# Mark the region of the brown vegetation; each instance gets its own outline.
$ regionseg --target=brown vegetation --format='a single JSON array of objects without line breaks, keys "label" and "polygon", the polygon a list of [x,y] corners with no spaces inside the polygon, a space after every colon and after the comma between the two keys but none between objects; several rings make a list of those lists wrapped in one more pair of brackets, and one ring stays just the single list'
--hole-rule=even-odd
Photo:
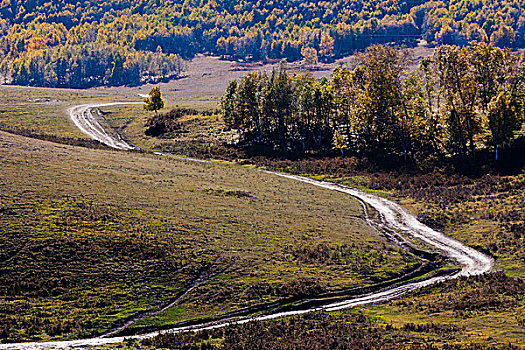
[{"label": "brown vegetation", "polygon": [[440,349],[460,350],[473,349],[519,349],[514,345],[509,344],[492,347],[485,344],[471,342],[462,338],[462,328],[438,323],[415,324],[407,323],[402,326],[394,326],[390,324],[383,325],[359,312],[337,314],[314,313],[299,317],[293,317],[281,320],[262,322],[251,322],[241,325],[235,325],[224,328],[190,333],[173,334],[167,333],[138,343],[132,344],[140,348],[213,349],[363,349],[425,349],[429,350]]}]

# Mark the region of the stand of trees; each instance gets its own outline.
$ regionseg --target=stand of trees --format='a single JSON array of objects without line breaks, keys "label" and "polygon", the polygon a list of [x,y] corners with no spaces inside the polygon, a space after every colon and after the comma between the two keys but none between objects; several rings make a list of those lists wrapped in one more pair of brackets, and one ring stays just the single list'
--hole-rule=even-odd
[{"label": "stand of trees", "polygon": [[[3,57],[0,72],[4,77],[13,74],[16,82],[33,85],[66,86],[53,77],[66,56],[79,56],[78,60],[68,57],[67,70],[73,71],[85,61],[102,62],[93,76],[86,74],[72,79],[75,86],[98,84],[132,84],[159,76],[157,72],[163,70],[149,54],[160,51],[164,61],[174,61],[169,55],[174,54],[186,59],[198,53],[212,54],[238,60],[285,59],[292,61],[304,59],[309,62],[329,61],[375,44],[395,42],[413,46],[420,37],[431,45],[450,44],[465,45],[471,41],[491,43],[498,47],[525,48],[525,11],[522,0],[417,0],[413,1],[397,0],[386,1],[364,0],[313,1],[181,0],[162,1],[130,0],[123,1],[89,0],[84,1],[72,0],[5,0],[0,2],[0,57]],[[19,70],[22,65],[30,71],[32,56],[42,56],[45,74],[40,74],[37,69],[30,72],[36,78],[26,78]],[[124,61],[125,73],[116,78],[111,75],[113,68],[120,69],[120,58]],[[176,74],[176,69],[169,69],[165,76]],[[115,57],[117,50],[121,58]]]},{"label": "stand of trees", "polygon": [[239,81],[231,81],[222,100],[225,123],[230,127],[238,130],[241,142],[251,144],[260,144],[286,151],[298,152],[330,148],[335,145],[339,149],[347,148],[356,152],[396,154],[405,158],[419,159],[438,154],[464,155],[472,154],[479,146],[510,147],[515,131],[520,129],[525,119],[525,63],[507,49],[502,49],[486,44],[472,44],[466,47],[440,46],[432,57],[424,58],[415,72],[406,72],[409,59],[404,51],[379,45],[370,46],[366,52],[357,56],[357,65],[353,70],[336,68],[330,79],[315,80],[311,75],[287,74],[284,62],[280,70],[270,73],[250,73]]},{"label": "stand of trees", "polygon": [[136,85],[167,80],[179,77],[184,69],[184,62],[178,54],[164,55],[160,49],[155,52],[131,51],[119,49],[117,45],[90,43],[89,44],[47,48],[24,51],[15,56],[8,56],[0,65],[0,74],[5,84],[11,76],[11,83],[19,85],[54,87],[85,88],[104,85],[108,86]]}]

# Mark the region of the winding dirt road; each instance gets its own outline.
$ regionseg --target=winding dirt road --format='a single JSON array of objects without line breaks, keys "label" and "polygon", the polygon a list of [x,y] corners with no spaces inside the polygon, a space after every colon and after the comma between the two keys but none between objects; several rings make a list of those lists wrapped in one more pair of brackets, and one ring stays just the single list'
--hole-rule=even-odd
[{"label": "winding dirt road", "polygon": [[[260,170],[270,174],[306,183],[329,190],[341,192],[354,197],[373,208],[380,214],[381,218],[379,225],[403,236],[420,240],[440,251],[444,255],[456,261],[461,267],[459,272],[449,275],[429,278],[391,287],[380,291],[361,295],[336,302],[330,302],[319,306],[290,311],[273,313],[254,317],[249,317],[212,322],[190,326],[173,328],[162,332],[172,332],[195,331],[222,327],[232,324],[240,324],[255,320],[268,320],[315,311],[333,311],[360,305],[380,303],[392,300],[408,292],[437,282],[462,276],[482,274],[491,270],[494,263],[491,258],[424,225],[399,205],[387,199],[370,194],[350,187],[328,182],[319,181],[304,177],[284,174],[264,170]],[[113,136],[105,131],[91,111],[95,108],[126,103],[91,104],[73,107],[69,111],[72,120],[82,131],[91,137],[100,141],[111,147],[124,150],[129,150],[135,148],[125,142],[118,136]],[[106,345],[121,342],[127,339],[143,339],[157,336],[159,331],[145,334],[123,337],[103,337],[66,341],[5,344],[0,345],[0,349],[27,349],[68,348],[86,346]]]}]

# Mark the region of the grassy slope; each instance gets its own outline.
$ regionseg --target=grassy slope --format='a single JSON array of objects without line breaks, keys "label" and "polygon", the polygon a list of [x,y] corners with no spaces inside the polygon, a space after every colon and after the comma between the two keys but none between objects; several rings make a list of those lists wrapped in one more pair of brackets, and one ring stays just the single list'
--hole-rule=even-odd
[{"label": "grassy slope", "polygon": [[[127,344],[141,348],[153,348],[199,349],[202,344],[208,349],[242,349],[246,348],[269,349],[433,349],[518,349],[524,347],[523,341],[525,320],[523,316],[523,301],[519,302],[519,292],[525,290],[525,282],[510,279],[501,274],[495,274],[476,278],[456,280],[437,287],[433,286],[389,305],[368,306],[339,312],[310,314],[267,322],[259,322],[198,333],[176,334],[165,334],[138,344]],[[421,314],[426,316],[421,321]]]},{"label": "grassy slope", "polygon": [[[81,90],[51,89],[0,85],[0,130],[23,131],[41,135],[48,135],[54,137],[64,137],[73,139],[84,139],[88,137],[80,132],[70,120],[67,111],[72,106],[91,103],[120,102],[139,102],[143,99],[137,93],[146,94],[149,90],[149,86],[138,88],[120,88]],[[151,114],[144,111],[141,105],[108,106],[101,109],[106,113],[105,117],[113,127],[120,131],[123,136],[132,139],[137,146],[145,148],[153,148],[156,144],[153,140],[143,137],[143,124]],[[218,107],[219,93],[213,93],[185,91],[163,91],[166,105],[162,112],[178,107],[195,108],[209,110],[214,110]]]},{"label": "grassy slope", "polygon": [[[392,324],[414,334],[420,340],[429,333],[423,330],[430,322],[439,324],[432,336],[436,344],[473,342],[489,346],[506,343],[523,344],[525,337],[525,289],[522,280],[525,275],[525,243],[522,228],[525,222],[523,185],[525,180],[525,174],[503,175],[487,175],[475,178],[458,175],[433,174],[419,175],[376,173],[355,170],[350,164],[356,164],[356,159],[346,159],[345,164],[339,159],[306,159],[294,161],[257,157],[240,161],[302,174],[321,175],[322,178],[368,189],[396,198],[424,221],[451,236],[496,257],[496,269],[504,269],[508,276],[522,278],[505,280],[499,284],[510,286],[508,290],[491,289],[495,282],[490,278],[484,281],[470,280],[440,288],[430,288],[414,296],[409,296],[396,303],[387,305],[363,307],[361,311],[377,320],[383,327]],[[220,121],[209,117],[183,120],[184,132],[162,139],[153,139],[142,136],[139,123],[127,130],[129,135],[146,147],[152,147],[178,153],[233,160],[240,154],[215,147],[209,148],[207,144],[221,144],[215,139],[222,129]],[[206,137],[202,130],[213,130],[212,137]],[[411,323],[422,329],[414,332]],[[443,331],[443,327],[452,327],[454,331]],[[228,135],[222,134],[222,139],[227,141]],[[473,300],[473,306],[464,301]],[[431,304],[439,306],[430,309]],[[511,287],[517,283],[519,287]]]},{"label": "grassy slope", "polygon": [[78,138],[86,137],[68,120],[67,109],[76,104],[83,104],[98,101],[105,101],[108,97],[93,91],[71,90],[17,87],[4,86],[0,86],[0,129],[19,130],[28,130],[36,133]]},{"label": "grassy slope", "polygon": [[[348,158],[344,167],[336,158],[334,162],[323,160],[303,160],[294,162],[263,159],[252,159],[248,162],[255,162],[261,165],[279,168],[294,172],[316,174],[331,174],[334,180],[384,191],[390,195],[399,196],[400,200],[412,210],[423,217],[431,224],[439,224],[446,233],[493,254],[497,259],[497,266],[505,268],[508,274],[523,278],[523,236],[509,232],[508,227],[513,224],[523,225],[523,218],[508,214],[523,212],[523,193],[519,184],[523,182],[525,175],[483,177],[475,179],[431,175],[419,178],[411,175],[369,174],[352,170],[348,165],[353,163]],[[463,335],[468,334],[469,340],[489,344],[495,344],[507,341],[523,343],[525,323],[523,307],[523,289],[516,291],[518,304],[501,303],[494,307],[482,307],[466,313],[454,311],[454,303],[440,303],[441,299],[472,298],[483,286],[470,289],[464,284],[450,286],[448,291],[432,288],[417,296],[409,296],[397,304],[362,308],[363,312],[370,315],[384,325],[392,323],[400,327],[410,327],[410,323],[423,324],[434,322],[445,325],[454,325],[459,327],[454,336],[437,333],[433,338],[445,341],[449,336],[456,342],[466,341]],[[151,139],[143,136],[143,124],[147,116],[134,107],[112,107],[105,110],[107,119],[116,126],[127,126],[121,130],[134,142],[142,147],[170,150],[180,154],[204,155],[208,157],[219,158],[225,154],[215,154],[214,137],[223,129],[220,120],[189,119],[184,127],[186,131],[169,139]],[[200,101],[199,94],[185,93],[185,97],[177,102],[182,106],[210,109],[213,104]],[[177,319],[188,310],[182,306],[172,310],[170,315],[157,316],[154,322],[162,324],[168,320]],[[423,302],[429,304],[438,303],[449,307],[429,312],[428,308],[410,305],[419,305]],[[459,202],[450,199],[458,199],[457,194],[462,194]],[[517,185],[510,188],[506,185],[511,183]],[[211,131],[212,138],[205,134]],[[175,106],[169,103],[168,108]]]},{"label": "grassy slope", "polygon": [[187,116],[181,119],[182,128],[179,132],[164,138],[145,137],[143,125],[147,117],[131,110],[131,107],[112,107],[107,109],[109,119],[115,123],[124,115],[132,115],[134,121],[122,131],[140,147],[180,154],[201,157],[219,158],[250,163],[300,174],[320,176],[325,179],[363,188],[382,191],[383,194],[396,197],[410,210],[421,217],[424,221],[447,234],[495,257],[497,261],[497,268],[504,268],[510,276],[525,277],[525,238],[522,233],[525,222],[525,197],[522,190],[525,184],[525,173],[518,173],[510,175],[485,175],[477,178],[458,175],[448,175],[440,173],[419,175],[379,173],[355,170],[351,165],[360,161],[350,158],[344,162],[339,159],[303,159],[296,161],[290,161],[261,157],[251,158],[247,155],[220,146],[223,142],[231,140],[232,136],[225,129],[219,116]]},{"label": "grassy slope", "polygon": [[418,327],[434,324],[452,328],[457,331],[435,337],[434,342],[438,344],[448,343],[459,344],[477,343],[489,346],[500,346],[511,343],[525,349],[525,281],[521,279],[510,278],[501,273],[496,273],[491,275],[471,278],[464,278],[417,291],[406,297],[391,304],[366,307],[360,310],[375,319],[383,326],[392,325],[397,328],[415,325],[409,329],[413,331]]},{"label": "grassy slope", "polygon": [[[145,310],[173,299],[204,271],[210,271],[211,280],[201,285],[186,297],[179,308],[156,319],[156,323],[171,322],[233,310],[257,302],[273,300],[287,296],[367,284],[394,276],[417,263],[415,259],[389,246],[364,223],[359,203],[342,194],[333,193],[248,169],[223,165],[193,163],[172,158],[74,147],[0,133],[0,157],[2,161],[0,220],[0,323],[1,338],[21,339],[85,335],[106,329],[117,320],[140,310]],[[321,243],[332,252],[338,252],[322,263],[302,257],[300,252],[314,250]]]}]

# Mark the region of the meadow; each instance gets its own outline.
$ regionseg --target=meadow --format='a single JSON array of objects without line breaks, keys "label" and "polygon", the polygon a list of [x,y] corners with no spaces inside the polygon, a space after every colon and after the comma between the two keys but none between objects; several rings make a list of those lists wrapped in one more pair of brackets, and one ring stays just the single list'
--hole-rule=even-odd
[{"label": "meadow", "polygon": [[[477,157],[466,161],[452,160],[447,164],[431,169],[432,165],[417,167],[406,164],[397,169],[391,163],[352,156],[341,157],[334,154],[307,154],[296,157],[284,154],[274,154],[229,146],[232,139],[219,116],[196,115],[179,118],[180,129],[161,137],[147,137],[140,134],[141,130],[137,124],[136,133],[146,147],[172,153],[277,170],[350,185],[396,200],[413,212],[424,223],[494,257],[496,262],[495,273],[487,276],[462,279],[431,287],[407,296],[391,304],[358,308],[365,320],[369,318],[377,331],[387,335],[377,343],[387,348],[422,348],[512,348],[523,343],[525,336],[524,314],[525,240],[523,228],[525,207],[523,192],[525,178],[519,154],[523,151],[523,136],[518,136],[511,149],[501,152],[499,162],[495,162],[485,149],[479,150]],[[337,342],[330,345],[328,334],[338,337],[343,333],[331,333],[343,317],[354,327],[360,327],[360,323],[353,318],[353,310],[321,320],[300,317],[289,320],[263,323],[252,326],[237,326],[212,334],[204,332],[196,336],[166,336],[140,346],[168,347],[219,346],[226,348],[241,348],[232,339],[258,339],[262,348],[279,347],[276,343],[260,334],[296,324],[312,331],[310,342],[300,343],[288,342],[299,347],[337,348],[336,343],[359,348],[357,344],[340,337]],[[237,338],[229,336],[230,332],[235,333]],[[315,335],[314,330],[323,330]]]},{"label": "meadow", "polygon": [[[144,134],[146,121],[152,116],[137,106],[116,106],[101,109],[107,122],[146,153],[128,153],[63,145],[85,139],[68,119],[65,110],[73,104],[136,100],[138,89],[59,90],[1,87],[0,128],[46,136],[52,143],[2,133],[0,153],[2,160],[0,215],[0,266],[2,302],[0,336],[4,341],[77,337],[104,333],[131,316],[158,309],[174,300],[197,281],[204,280],[174,308],[134,324],[130,332],[239,311],[248,306],[308,297],[322,292],[372,284],[394,278],[422,264],[416,258],[389,245],[364,224],[360,205],[344,195],[329,193],[230,164],[273,169],[348,184],[397,200],[429,225],[496,258],[496,273],[487,276],[463,279],[420,290],[391,304],[363,307],[334,314],[315,314],[182,336],[164,336],[147,342],[123,344],[127,347],[174,348],[222,347],[231,349],[257,340],[262,348],[280,347],[274,339],[289,339],[287,344],[317,348],[336,348],[337,343],[359,348],[358,338],[386,348],[516,348],[525,338],[523,198],[524,176],[518,161],[513,168],[500,169],[484,165],[479,172],[469,172],[479,163],[457,164],[432,171],[403,167],[397,170],[369,159],[329,154],[308,154],[294,158],[228,146],[233,136],[215,112],[218,94],[192,91],[166,91],[167,106],[162,112],[181,107],[198,110],[179,119],[181,129],[163,137],[149,137]],[[212,160],[215,164],[198,164],[146,154],[149,149]],[[297,344],[286,336],[295,329],[308,342]],[[326,343],[328,335],[339,342]],[[84,140],[89,147],[104,148]],[[263,334],[276,335],[268,340]],[[353,341],[346,334],[356,334]]]},{"label": "meadow", "polygon": [[[211,163],[203,164],[174,158],[71,146],[1,132],[0,137],[0,153],[2,168],[0,203],[0,283],[1,287],[0,330],[2,341],[80,337],[103,333],[131,316],[167,305],[199,280],[198,285],[173,309],[142,322],[138,326],[163,325],[205,317],[213,317],[248,307],[290,298],[305,297],[322,292],[370,285],[398,277],[421,265],[421,261],[412,255],[391,245],[366,224],[360,204],[344,195],[319,189],[245,168]],[[314,252],[314,259],[304,252]]]}]

